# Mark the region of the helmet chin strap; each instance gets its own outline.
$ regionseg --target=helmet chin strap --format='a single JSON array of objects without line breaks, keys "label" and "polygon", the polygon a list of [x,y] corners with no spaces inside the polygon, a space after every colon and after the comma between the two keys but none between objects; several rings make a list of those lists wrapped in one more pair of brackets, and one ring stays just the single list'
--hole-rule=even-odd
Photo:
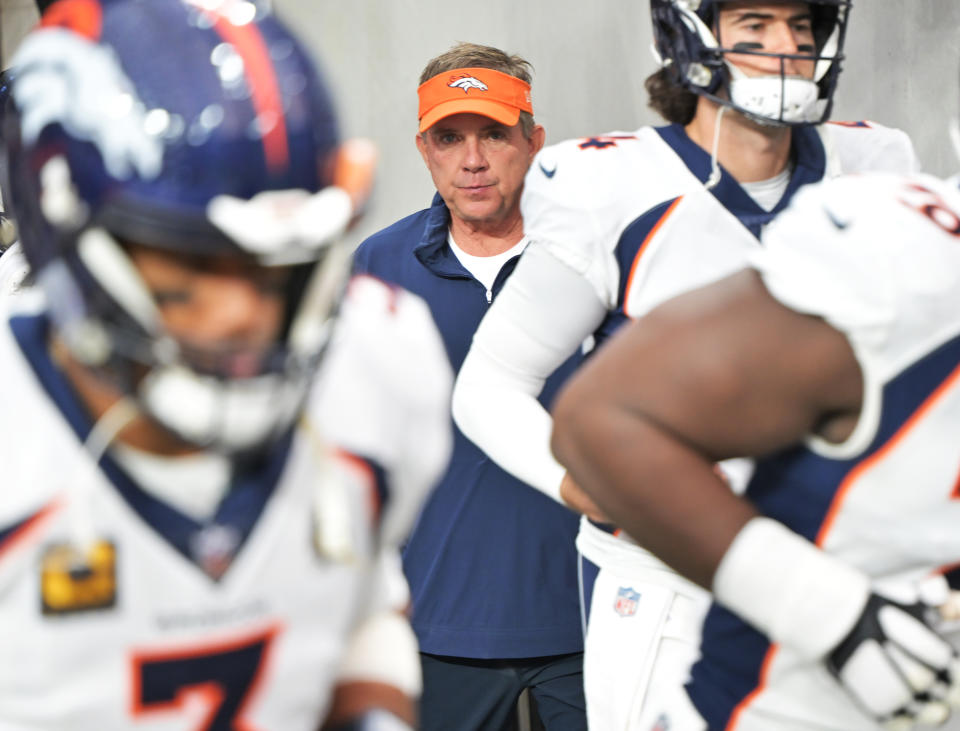
[{"label": "helmet chin strap", "polygon": [[715,122],[711,156],[711,172],[709,177],[705,184],[705,189],[710,190],[716,186],[721,181],[722,175],[718,159],[719,140],[720,136],[722,118],[727,108],[726,106],[720,105],[717,111],[717,116]]},{"label": "helmet chin strap", "polygon": [[102,456],[121,431],[141,413],[133,400],[128,397],[122,397],[107,409],[98,419],[88,434],[77,456],[74,469],[67,470],[63,473],[69,476],[67,490],[72,504],[69,513],[69,529],[73,545],[80,556],[84,556],[97,540],[91,508],[90,490],[97,478],[97,466]]}]

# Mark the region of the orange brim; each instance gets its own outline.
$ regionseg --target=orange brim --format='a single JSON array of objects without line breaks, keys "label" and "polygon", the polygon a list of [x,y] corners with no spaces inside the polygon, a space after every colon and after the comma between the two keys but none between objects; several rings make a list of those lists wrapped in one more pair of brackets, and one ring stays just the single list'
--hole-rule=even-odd
[{"label": "orange brim", "polygon": [[507,126],[512,126],[518,123],[521,110],[533,114],[529,84],[515,77],[492,69],[471,67],[459,69],[439,74],[418,87],[419,107],[419,131],[423,132],[445,117],[462,113],[473,113],[483,115]]}]

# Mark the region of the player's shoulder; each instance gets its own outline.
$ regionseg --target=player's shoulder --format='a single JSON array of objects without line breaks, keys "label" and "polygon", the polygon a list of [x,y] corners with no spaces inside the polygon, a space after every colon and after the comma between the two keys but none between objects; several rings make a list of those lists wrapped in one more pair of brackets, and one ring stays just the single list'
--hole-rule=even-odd
[{"label": "player's shoulder", "polygon": [[525,186],[546,196],[583,202],[608,200],[612,196],[628,195],[646,181],[653,182],[653,177],[646,172],[658,168],[664,177],[670,174],[662,165],[651,165],[652,161],[672,156],[668,147],[653,127],[644,127],[631,132],[615,131],[593,136],[569,139],[546,147],[538,153],[527,175]]},{"label": "player's shoulder", "polygon": [[[563,180],[569,170],[571,175],[606,170],[613,170],[632,165],[637,158],[649,154],[658,146],[664,144],[654,128],[642,127],[633,131],[612,131],[590,136],[571,138],[546,146],[538,153],[535,163],[538,172],[547,180]],[[563,172],[564,177],[557,178]]]},{"label": "player's shoulder", "polygon": [[920,165],[911,139],[905,131],[869,120],[829,122],[818,128],[827,148],[837,156],[843,173],[880,171],[904,174],[918,172]]},{"label": "player's shoulder", "polygon": [[861,174],[845,175],[803,188],[796,194],[786,212],[772,224],[771,229],[781,230],[788,227],[806,228],[802,222],[829,224],[837,237],[850,238],[860,232],[901,222],[921,223],[916,219],[917,199],[926,197],[943,215],[937,219],[955,218],[949,214],[960,209],[960,190],[955,179],[946,180],[922,173],[903,174],[888,172],[870,172]]},{"label": "player's shoulder", "polygon": [[888,126],[872,120],[830,120],[823,125],[822,129],[835,136],[845,139],[855,139],[859,138],[872,139],[893,139],[900,140],[908,136],[904,131],[898,128]]},{"label": "player's shoulder", "polygon": [[[614,130],[595,135],[569,138],[554,144],[546,146],[542,149],[540,155],[552,160],[562,161],[566,164],[585,166],[602,164],[604,160],[613,161],[631,155],[652,142],[657,136],[653,127],[642,127],[632,131]],[[606,154],[595,154],[602,152]]]},{"label": "player's shoulder", "polygon": [[3,466],[3,487],[0,491],[0,532],[21,523],[38,512],[66,487],[64,466],[77,459],[79,446],[65,420],[40,387],[38,377],[31,367],[14,334],[12,321],[27,322],[37,319],[37,304],[32,298],[19,295],[5,295],[0,298],[0,417],[0,462]]},{"label": "player's shoulder", "polygon": [[435,371],[449,372],[449,366],[442,340],[427,303],[420,297],[403,288],[366,274],[358,274],[351,278],[342,303],[338,330],[351,346],[375,363],[382,363],[387,374],[399,384],[409,384],[411,378],[418,379],[416,373],[408,372],[430,364],[425,375],[430,379],[436,375]]},{"label": "player's shoulder", "polygon": [[[960,190],[955,181],[945,181],[925,174],[903,175],[876,173],[840,177],[801,189],[788,208],[763,234],[763,247],[750,257],[774,295],[797,310],[826,315],[848,330],[883,332],[896,321],[944,320],[943,313],[960,310]],[[917,324],[917,338],[929,331],[932,326]],[[947,325],[957,320],[959,315],[948,315]]]},{"label": "player's shoulder", "polygon": [[333,336],[308,404],[307,421],[317,428],[327,446],[355,456],[382,471],[391,506],[384,520],[384,533],[397,537],[405,533],[419,510],[420,504],[446,464],[452,439],[450,409],[453,374],[443,342],[426,302],[410,292],[367,275],[358,275],[350,280]]},{"label": "player's shoulder", "polygon": [[[338,424],[344,424],[343,413],[354,410],[349,403],[371,403],[381,412],[388,409],[391,414],[381,414],[385,421],[399,421],[404,414],[412,418],[419,413],[448,412],[453,378],[452,371],[441,336],[425,301],[413,293],[369,275],[361,274],[351,278],[342,302],[334,333],[316,388],[319,408]],[[367,419],[369,415],[359,414],[360,419]]]},{"label": "player's shoulder", "polygon": [[925,228],[933,223],[928,235],[960,235],[960,191],[955,183],[919,173],[904,175],[894,173],[872,172],[861,174],[841,176],[802,188],[794,197],[789,206],[764,232],[763,241],[768,248],[788,246],[808,251],[824,248],[825,256],[844,248],[867,247],[876,252],[910,244],[895,234],[907,229]]}]

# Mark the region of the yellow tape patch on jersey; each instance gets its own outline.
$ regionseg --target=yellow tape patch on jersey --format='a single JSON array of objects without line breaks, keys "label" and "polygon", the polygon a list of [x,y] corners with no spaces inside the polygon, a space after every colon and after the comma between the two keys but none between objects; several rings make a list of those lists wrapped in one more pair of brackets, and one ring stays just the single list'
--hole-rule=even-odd
[{"label": "yellow tape patch on jersey", "polygon": [[41,602],[43,615],[57,615],[109,608],[115,606],[117,593],[116,580],[116,552],[113,544],[104,540],[96,541],[85,553],[70,544],[58,544],[48,547],[41,560]]}]

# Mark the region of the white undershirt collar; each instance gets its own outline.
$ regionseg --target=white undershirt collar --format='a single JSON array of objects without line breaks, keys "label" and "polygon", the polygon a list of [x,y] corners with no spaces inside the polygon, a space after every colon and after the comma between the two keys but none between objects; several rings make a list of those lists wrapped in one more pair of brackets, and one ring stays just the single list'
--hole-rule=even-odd
[{"label": "white undershirt collar", "polygon": [[488,256],[476,256],[467,253],[457,245],[453,238],[452,234],[448,229],[448,242],[453,252],[464,268],[487,289],[488,293],[492,292],[493,286],[497,276],[505,263],[510,259],[520,254],[528,243],[528,238],[525,236],[511,248],[501,253]]},{"label": "white undershirt collar", "polygon": [[769,179],[747,183],[741,183],[741,186],[756,203],[759,207],[768,212],[772,211],[780,201],[787,190],[794,165],[788,165],[781,173]]},{"label": "white undershirt collar", "polygon": [[207,453],[178,457],[163,457],[121,444],[117,444],[111,449],[111,453],[118,463],[144,491],[168,504],[199,522],[205,522],[214,515],[229,486],[231,474],[231,464],[229,459],[222,455]]}]

